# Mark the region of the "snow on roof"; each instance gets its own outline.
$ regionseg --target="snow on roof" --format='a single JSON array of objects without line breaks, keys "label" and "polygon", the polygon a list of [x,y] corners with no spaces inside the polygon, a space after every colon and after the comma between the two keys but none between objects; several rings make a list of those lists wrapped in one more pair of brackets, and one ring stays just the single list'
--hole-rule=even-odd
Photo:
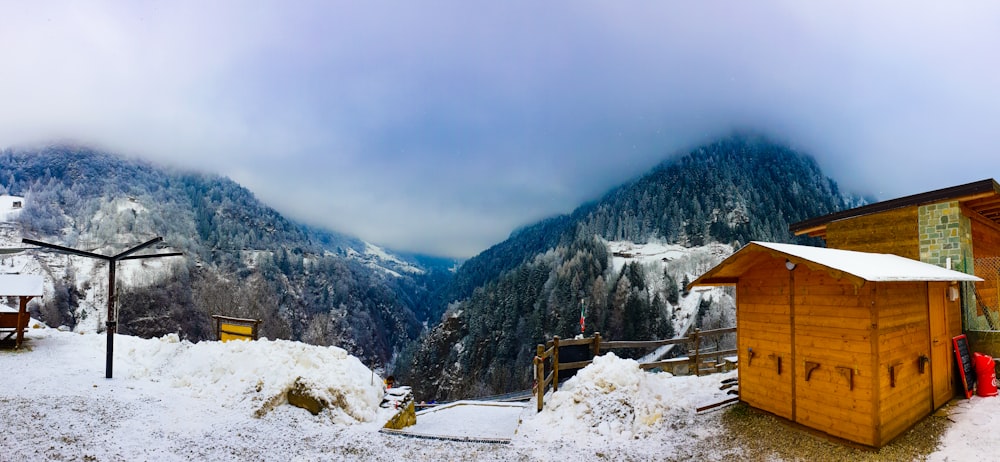
[{"label": "snow on roof", "polygon": [[0,296],[42,296],[44,279],[41,275],[0,274]]},{"label": "snow on roof", "polygon": [[975,276],[891,254],[882,254],[787,244],[759,242],[755,240],[697,279],[691,285],[708,285],[733,284],[751,265],[755,255],[763,252],[771,254],[774,258],[784,258],[795,264],[805,264],[811,267],[818,265],[836,273],[842,273],[851,276],[859,282],[867,281],[882,282],[895,281],[899,282],[914,281],[928,282],[937,281],[983,281]]}]

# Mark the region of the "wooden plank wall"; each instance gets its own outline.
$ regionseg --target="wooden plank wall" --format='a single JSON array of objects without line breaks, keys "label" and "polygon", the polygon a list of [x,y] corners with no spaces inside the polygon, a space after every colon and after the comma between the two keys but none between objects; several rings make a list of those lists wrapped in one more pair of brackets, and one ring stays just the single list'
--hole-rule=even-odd
[{"label": "wooden plank wall", "polygon": [[[879,416],[881,425],[880,438],[875,445],[880,446],[909,428],[932,411],[931,388],[931,375],[928,368],[923,374],[918,372],[918,358],[922,355],[930,356],[929,344],[928,305],[926,283],[895,283],[881,282],[876,285],[876,305],[878,312],[878,336]],[[895,383],[893,387],[890,375],[890,366],[895,366]]]},{"label": "wooden plank wall", "polygon": [[974,258],[996,257],[1000,257],[1000,233],[993,227],[986,225],[978,220],[972,219],[971,222],[973,245]]},{"label": "wooden plank wall", "polygon": [[832,222],[827,225],[826,237],[827,247],[848,250],[881,253],[889,253],[919,260],[919,224],[918,207],[912,206],[904,208]]},{"label": "wooden plank wall", "polygon": [[[971,219],[973,246],[973,259],[1000,257],[1000,234],[994,226],[989,226],[976,219]],[[983,274],[978,274],[983,271],[977,271],[976,275],[982,277],[986,281],[975,283],[977,292],[982,298],[982,302],[990,306],[997,306],[1000,293],[999,282],[997,273]],[[977,314],[982,315],[981,310],[977,310]]]},{"label": "wooden plank wall", "polygon": [[[740,369],[740,399],[752,406],[792,420],[791,337],[789,311],[789,273],[785,268],[783,260],[771,259],[758,264],[741,278],[737,287],[737,307],[738,353]],[[782,358],[782,372],[778,374],[777,357]],[[751,360],[749,356],[751,348],[755,356]]]},{"label": "wooden plank wall", "polygon": [[[873,368],[870,292],[847,281],[838,281],[824,271],[812,271],[801,264],[795,271],[795,317],[796,421],[835,436],[866,444],[873,444],[874,425]],[[806,362],[820,364],[807,379]],[[850,384],[853,376],[853,390]]]}]

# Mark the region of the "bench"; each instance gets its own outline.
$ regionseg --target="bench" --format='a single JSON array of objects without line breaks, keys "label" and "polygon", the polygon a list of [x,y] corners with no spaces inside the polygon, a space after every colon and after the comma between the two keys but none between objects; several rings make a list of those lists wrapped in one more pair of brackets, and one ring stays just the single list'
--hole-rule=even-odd
[{"label": "bench", "polygon": [[20,331],[22,332],[26,329],[31,316],[25,313],[21,317],[20,327],[18,321],[20,313],[16,312],[0,312],[0,341],[5,341],[9,339]]}]

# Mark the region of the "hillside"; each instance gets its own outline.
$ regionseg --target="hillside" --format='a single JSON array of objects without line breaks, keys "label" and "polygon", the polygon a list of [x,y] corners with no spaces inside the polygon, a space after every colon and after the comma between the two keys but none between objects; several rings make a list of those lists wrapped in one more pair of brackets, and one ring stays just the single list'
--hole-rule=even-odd
[{"label": "hillside", "polygon": [[[58,146],[39,149],[8,149],[0,152],[0,192],[24,197],[24,207],[15,221],[3,228],[2,237],[5,247],[19,247],[21,236],[110,255],[159,235],[170,248],[184,253],[186,257],[159,262],[123,263],[119,332],[149,337],[175,332],[192,341],[214,338],[209,315],[218,314],[263,319],[263,336],[299,340],[315,344],[339,346],[373,364],[386,364],[399,349],[417,336],[428,318],[427,300],[452,274],[446,262],[419,263],[416,258],[400,257],[356,238],[296,224],[258,201],[251,192],[228,179],[214,175],[167,170],[154,165],[80,147]],[[32,309],[47,324],[83,331],[103,330],[106,269],[92,261],[53,253],[32,252],[15,258],[47,275],[52,295]]]},{"label": "hillside", "polygon": [[[418,346],[403,357],[413,365],[400,373],[414,383],[418,395],[437,398],[487,395],[531,388],[529,366],[535,344],[557,335],[565,338],[578,334],[581,303],[587,309],[587,334],[598,331],[610,339],[661,339],[684,333],[683,328],[706,326],[706,313],[716,324],[732,318],[732,297],[720,288],[708,293],[688,294],[682,287],[750,239],[782,242],[799,241],[788,232],[789,223],[847,208],[863,202],[861,198],[842,194],[834,181],[825,176],[811,157],[757,136],[732,136],[673,157],[643,176],[572,212],[516,231],[511,237],[467,261],[458,271],[447,292],[447,310],[441,324],[425,335]],[[683,258],[613,264],[609,242],[642,244],[655,243],[675,245],[690,249]]]},{"label": "hillside", "polygon": [[638,179],[615,188],[597,201],[580,206],[570,214],[553,217],[516,230],[508,239],[493,246],[465,262],[456,274],[442,303],[466,298],[476,288],[549,249],[570,243],[579,236],[598,236],[607,240],[620,240],[641,243],[657,241],[694,246],[707,242],[739,244],[754,240],[807,243],[805,239],[792,237],[787,225],[804,219],[863,204],[866,199],[841,192],[833,180],[825,176],[813,158],[758,136],[734,135],[671,157]]}]

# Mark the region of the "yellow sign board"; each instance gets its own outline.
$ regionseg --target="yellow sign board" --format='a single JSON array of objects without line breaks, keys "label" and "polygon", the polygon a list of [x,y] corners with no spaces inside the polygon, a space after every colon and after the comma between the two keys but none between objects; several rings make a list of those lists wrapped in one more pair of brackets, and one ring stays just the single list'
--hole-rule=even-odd
[{"label": "yellow sign board", "polygon": [[223,342],[233,340],[256,340],[258,336],[258,327],[261,321],[253,319],[232,318],[223,316],[214,315],[212,316],[216,321],[217,338]]},{"label": "yellow sign board", "polygon": [[252,325],[244,325],[221,323],[219,334],[220,341],[225,342],[231,340],[254,340],[253,330],[254,330]]}]

